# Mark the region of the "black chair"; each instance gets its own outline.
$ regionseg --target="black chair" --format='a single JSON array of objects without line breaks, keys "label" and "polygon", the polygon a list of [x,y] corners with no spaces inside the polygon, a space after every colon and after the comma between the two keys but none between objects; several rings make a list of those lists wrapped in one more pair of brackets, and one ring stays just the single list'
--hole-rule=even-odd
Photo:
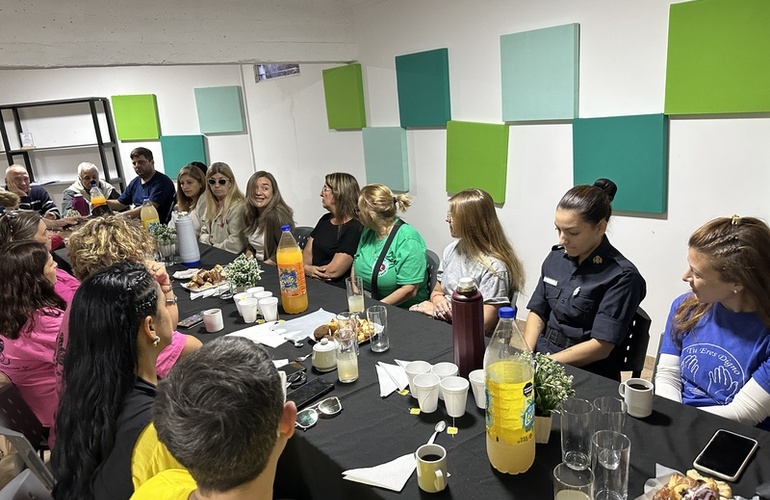
[{"label": "black chair", "polygon": [[[17,496],[17,493],[22,493],[31,488],[38,491],[40,485],[50,492],[53,488],[55,483],[54,477],[51,471],[45,464],[41,458],[37,456],[33,447],[23,434],[12,430],[0,425],[0,435],[5,436],[15,449],[22,457],[29,471],[24,471],[19,475],[20,479],[10,482],[0,493],[0,499],[11,498],[50,498],[50,496],[41,495],[36,497],[24,496]],[[34,474],[34,478],[29,478],[23,475],[30,471]],[[11,486],[12,482],[16,486]]]},{"label": "black chair", "polygon": [[438,255],[434,252],[430,250],[426,250],[427,269],[428,275],[428,293],[430,294],[433,290],[436,284],[437,280],[437,273],[440,263]]},{"label": "black chair", "polygon": [[301,250],[304,250],[307,240],[314,228],[306,226],[298,226],[293,229],[292,233],[299,246]]},{"label": "black chair", "polygon": [[42,459],[44,456],[44,451],[48,449],[46,435],[43,427],[41,423],[23,399],[17,387],[13,383],[8,383],[0,387],[0,429],[5,428],[22,434],[27,439],[34,449],[40,453]]},{"label": "black chair", "polygon": [[640,306],[633,317],[628,334],[624,342],[617,348],[619,351],[618,355],[622,356],[621,367],[621,371],[631,371],[633,377],[640,377],[645,364],[650,336],[649,332],[651,324],[651,319],[647,314]]}]

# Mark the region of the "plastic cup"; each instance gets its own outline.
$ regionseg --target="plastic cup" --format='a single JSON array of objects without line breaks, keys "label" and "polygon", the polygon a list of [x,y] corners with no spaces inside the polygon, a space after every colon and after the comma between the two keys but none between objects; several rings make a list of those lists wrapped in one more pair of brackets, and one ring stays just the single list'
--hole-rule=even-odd
[{"label": "plastic cup", "polygon": [[[441,379],[451,376],[457,376],[459,372],[459,368],[456,364],[449,362],[439,362],[432,367],[431,372],[437,375]],[[439,392],[439,399],[444,400],[443,392]]]},{"label": "plastic cup", "polygon": [[253,297],[254,297],[254,294],[265,291],[264,287],[258,286],[256,287],[251,287],[249,288],[244,292]]},{"label": "plastic cup", "polygon": [[250,297],[243,299],[239,302],[242,313],[243,318],[245,323],[254,323],[257,318],[257,301],[253,298]]},{"label": "plastic cup", "polygon": [[462,417],[465,413],[467,398],[469,387],[469,381],[463,377],[455,376],[449,376],[441,379],[440,384],[441,392],[443,395],[447,413],[451,417],[457,418]]},{"label": "plastic cup", "polygon": [[203,321],[207,332],[212,333],[220,331],[224,328],[223,318],[221,309],[216,308],[203,311]]},{"label": "plastic cup", "polygon": [[235,303],[240,316],[242,317],[243,315],[240,302],[243,299],[252,297],[246,292],[239,292],[233,296],[233,299]]},{"label": "plastic cup", "polygon": [[481,409],[486,409],[486,398],[485,375],[485,371],[482,369],[477,369],[469,373],[469,380],[474,396],[476,406]]},{"label": "plastic cup", "polygon": [[424,373],[429,373],[432,367],[430,363],[423,361],[414,361],[407,364],[404,369],[406,373],[409,384],[410,392],[412,397],[417,398],[415,387],[413,383],[415,376]]},{"label": "plastic cup", "polygon": [[[262,299],[272,297],[272,292],[263,290],[261,291],[255,292],[250,295],[259,302]],[[260,310],[258,306],[258,314],[262,314],[261,308]],[[260,287],[256,287],[254,288],[258,288]]]},{"label": "plastic cup", "polygon": [[414,377],[413,383],[417,392],[417,397],[420,410],[425,413],[431,413],[436,411],[438,403],[438,397],[440,390],[440,380],[438,376],[432,373],[422,373]]},{"label": "plastic cup", "polygon": [[259,310],[266,321],[274,321],[278,319],[278,297],[268,297],[259,299]]}]

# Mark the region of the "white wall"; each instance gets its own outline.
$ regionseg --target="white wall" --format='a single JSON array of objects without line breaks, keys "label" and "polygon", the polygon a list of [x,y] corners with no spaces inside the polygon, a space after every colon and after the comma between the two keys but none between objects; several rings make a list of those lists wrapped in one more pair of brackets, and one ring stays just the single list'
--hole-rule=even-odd
[{"label": "white wall", "polygon": [[[363,66],[368,123],[372,126],[399,125],[394,65],[394,56],[448,46],[453,119],[501,123],[499,35],[575,22],[581,24],[580,117],[659,113],[663,110],[669,1],[593,0],[588,2],[504,0],[465,2],[457,0],[389,0],[353,3],[351,11],[359,59]],[[196,133],[193,86],[243,84],[251,136],[240,135],[210,138],[211,160],[224,160],[235,166],[242,188],[252,167],[249,149],[253,148],[255,168],[273,171],[299,225],[313,225],[323,212],[318,197],[325,173],[347,170],[365,184],[361,131],[338,132],[327,130],[321,71],[330,65],[305,64],[300,76],[254,84],[251,65],[156,68],[113,68],[36,73],[0,71],[0,84],[5,102],[154,91],[159,96],[163,133]],[[686,240],[691,232],[711,217],[735,213],[770,218],[770,168],[770,117],[671,119],[668,214],[663,218],[615,215],[608,231],[613,244],[636,264],[648,282],[648,293],[643,305],[653,319],[651,353],[655,352],[657,334],[662,331],[671,300],[687,289],[679,278],[685,267]],[[570,124],[511,125],[506,201],[498,212],[527,269],[527,293],[534,289],[542,260],[557,237],[553,229],[553,211],[561,195],[572,185],[572,137]],[[422,233],[431,249],[440,252],[450,239],[444,219],[447,207],[445,180],[445,130],[409,130],[408,134],[411,192],[415,202],[405,217]],[[523,317],[528,296],[523,294],[518,303]],[[133,143],[121,146],[124,160]]]}]

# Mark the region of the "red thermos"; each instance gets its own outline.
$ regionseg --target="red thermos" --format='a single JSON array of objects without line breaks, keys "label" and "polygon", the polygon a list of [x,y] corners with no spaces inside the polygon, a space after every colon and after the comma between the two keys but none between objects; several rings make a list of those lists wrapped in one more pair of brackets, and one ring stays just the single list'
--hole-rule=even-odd
[{"label": "red thermos", "polygon": [[459,367],[459,376],[466,377],[472,371],[483,367],[483,359],[485,350],[483,320],[483,299],[475,281],[471,278],[461,278],[457,287],[452,296],[452,325],[454,356],[454,362]]}]

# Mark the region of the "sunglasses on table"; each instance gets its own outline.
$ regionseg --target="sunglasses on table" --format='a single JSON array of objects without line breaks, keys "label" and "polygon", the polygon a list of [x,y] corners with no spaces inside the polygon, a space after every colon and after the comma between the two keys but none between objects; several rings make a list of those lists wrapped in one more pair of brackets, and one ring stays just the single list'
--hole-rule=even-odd
[{"label": "sunglasses on table", "polygon": [[305,431],[316,424],[319,418],[319,413],[325,416],[330,417],[335,416],[342,411],[342,404],[338,397],[334,396],[325,399],[299,412],[296,419],[295,426]]},{"label": "sunglasses on table", "polygon": [[208,181],[209,185],[213,185],[212,186],[218,183],[220,185],[225,185],[230,180],[222,178],[221,178],[219,179],[209,179]]}]

